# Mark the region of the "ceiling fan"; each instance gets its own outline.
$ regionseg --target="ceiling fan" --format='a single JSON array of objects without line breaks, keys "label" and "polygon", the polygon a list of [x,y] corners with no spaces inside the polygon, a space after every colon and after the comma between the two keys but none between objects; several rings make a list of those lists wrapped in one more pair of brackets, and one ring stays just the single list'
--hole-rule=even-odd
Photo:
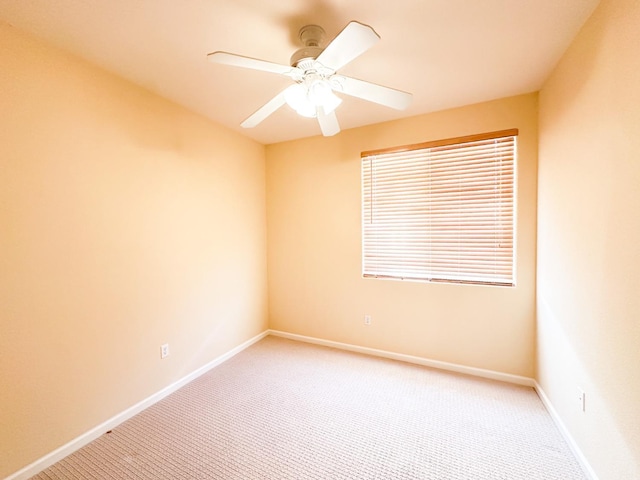
[{"label": "ceiling fan", "polygon": [[337,134],[341,130],[334,110],[343,101],[335,92],[359,98],[399,110],[404,110],[410,103],[412,94],[339,74],[336,72],[373,46],[380,38],[373,28],[352,20],[324,49],[321,45],[325,34],[323,29],[316,25],[306,25],[299,30],[299,38],[304,46],[296,51],[291,57],[289,66],[220,51],[208,54],[208,59],[212,62],[274,73],[289,77],[295,82],[279,93],[240,124],[245,128],[253,128],[286,103],[299,114],[306,117],[317,118],[323,135],[330,136]]}]

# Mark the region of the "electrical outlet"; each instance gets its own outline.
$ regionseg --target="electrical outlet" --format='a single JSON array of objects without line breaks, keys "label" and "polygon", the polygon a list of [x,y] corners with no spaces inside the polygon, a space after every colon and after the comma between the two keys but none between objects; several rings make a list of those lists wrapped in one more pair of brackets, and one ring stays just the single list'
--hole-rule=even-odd
[{"label": "electrical outlet", "polygon": [[372,321],[371,316],[369,315],[364,315],[364,324],[367,325],[371,325]]},{"label": "electrical outlet", "polygon": [[586,393],[579,387],[578,386],[577,393],[577,398],[579,402],[581,412],[586,412]]},{"label": "electrical outlet", "polygon": [[161,359],[162,359],[166,358],[169,354],[169,344],[164,344],[162,345],[161,346]]}]

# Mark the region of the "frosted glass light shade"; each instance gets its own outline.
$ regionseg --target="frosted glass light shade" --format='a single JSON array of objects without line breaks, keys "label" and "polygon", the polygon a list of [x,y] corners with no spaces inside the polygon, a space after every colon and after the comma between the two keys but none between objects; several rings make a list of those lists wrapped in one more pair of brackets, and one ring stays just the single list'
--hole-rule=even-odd
[{"label": "frosted glass light shade", "polygon": [[309,97],[307,89],[303,84],[299,83],[287,89],[284,94],[286,103],[299,114],[306,117],[312,118],[316,116],[316,107]]},{"label": "frosted glass light shade", "polygon": [[314,104],[318,107],[322,107],[327,115],[334,111],[340,104],[342,100],[334,94],[330,86],[326,80],[322,80],[313,83],[309,89],[309,96]]},{"label": "frosted glass light shade", "polygon": [[342,100],[334,94],[328,82],[324,79],[320,79],[309,83],[306,82],[293,85],[286,90],[284,94],[286,103],[298,113],[303,116],[312,118],[317,116],[317,108],[322,107],[326,116],[335,110]]}]

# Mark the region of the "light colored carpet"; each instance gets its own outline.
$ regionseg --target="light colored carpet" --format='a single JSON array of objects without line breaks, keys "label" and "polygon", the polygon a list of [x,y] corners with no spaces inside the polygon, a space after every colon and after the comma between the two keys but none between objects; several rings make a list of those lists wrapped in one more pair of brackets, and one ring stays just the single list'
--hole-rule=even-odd
[{"label": "light colored carpet", "polygon": [[33,478],[40,480],[61,479],[283,479],[382,479],[389,480],[434,479],[582,480],[586,478],[532,388],[515,386],[272,337],[266,338]]}]

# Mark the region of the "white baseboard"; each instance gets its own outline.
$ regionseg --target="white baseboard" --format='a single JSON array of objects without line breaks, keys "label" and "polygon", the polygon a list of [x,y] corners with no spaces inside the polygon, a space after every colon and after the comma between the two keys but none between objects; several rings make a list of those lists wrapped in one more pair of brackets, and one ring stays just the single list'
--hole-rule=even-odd
[{"label": "white baseboard", "polygon": [[223,354],[191,373],[108,420],[90,430],[11,475],[4,480],[25,480],[33,476],[94,440],[103,434],[149,407],[220,364],[267,336],[269,332],[265,331]]},{"label": "white baseboard", "polygon": [[536,381],[534,387],[539,397],[570,448],[585,474],[589,480],[598,480],[598,477],[566,427],[560,416],[549,399],[540,385]]},{"label": "white baseboard", "polygon": [[467,366],[392,352],[372,348],[337,342],[280,331],[274,330],[268,330],[268,334],[280,337],[324,346],[396,360],[459,373],[531,387],[535,387],[535,380],[531,378],[527,377]]}]

